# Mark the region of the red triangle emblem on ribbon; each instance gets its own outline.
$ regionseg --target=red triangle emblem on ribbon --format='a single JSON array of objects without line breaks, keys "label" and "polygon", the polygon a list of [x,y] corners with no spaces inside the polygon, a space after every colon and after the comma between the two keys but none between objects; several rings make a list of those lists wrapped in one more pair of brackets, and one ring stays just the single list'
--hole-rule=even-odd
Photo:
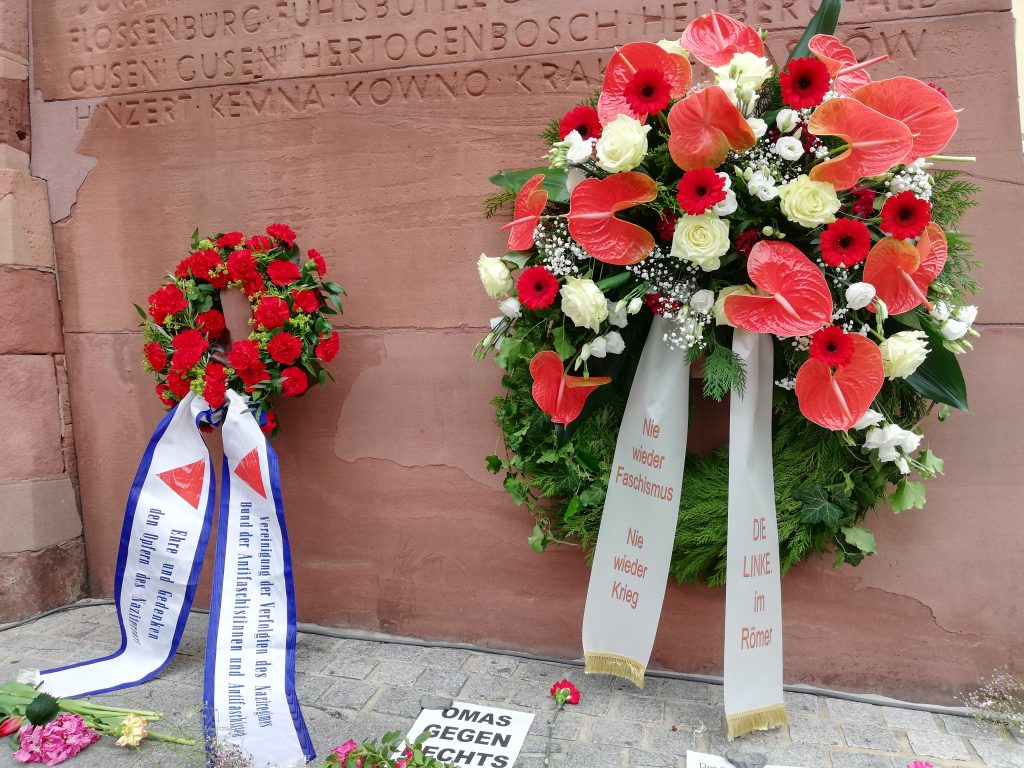
[{"label": "red triangle emblem on ribbon", "polygon": [[241,459],[234,469],[234,473],[262,497],[267,499],[263,482],[258,449],[255,448]]},{"label": "red triangle emblem on ribbon", "polygon": [[170,488],[195,509],[198,509],[205,478],[205,461],[201,459],[189,464],[173,469],[158,473],[158,477]]}]

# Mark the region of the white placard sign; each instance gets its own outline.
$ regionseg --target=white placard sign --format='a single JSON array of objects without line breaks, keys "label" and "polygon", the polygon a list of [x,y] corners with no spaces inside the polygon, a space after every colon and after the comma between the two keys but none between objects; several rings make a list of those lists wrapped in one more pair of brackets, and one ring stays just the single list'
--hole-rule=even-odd
[{"label": "white placard sign", "polygon": [[724,757],[688,750],[686,756],[686,768],[734,768],[734,766]]},{"label": "white placard sign", "polygon": [[425,732],[432,734],[423,744],[423,753],[442,762],[469,768],[512,768],[521,750],[534,718],[531,713],[493,708],[455,701],[443,710],[423,710],[408,733],[408,742],[412,742]]}]

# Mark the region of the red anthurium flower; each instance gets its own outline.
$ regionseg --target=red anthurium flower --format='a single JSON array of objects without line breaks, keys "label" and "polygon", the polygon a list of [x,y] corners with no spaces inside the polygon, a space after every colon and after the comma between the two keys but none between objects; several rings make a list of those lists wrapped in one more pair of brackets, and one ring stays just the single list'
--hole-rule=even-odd
[{"label": "red anthurium flower", "polygon": [[795,109],[809,108],[818,106],[829,89],[830,82],[829,71],[821,61],[812,57],[792,59],[779,74],[779,80],[783,102]]},{"label": "red anthurium flower", "polygon": [[523,185],[515,201],[513,221],[501,228],[502,230],[511,229],[507,247],[509,251],[519,251],[526,250],[532,247],[535,241],[534,234],[542,212],[547,204],[548,194],[543,189],[544,174],[536,174]]},{"label": "red anthurium flower", "polygon": [[899,239],[917,238],[922,233],[930,221],[931,206],[928,201],[918,197],[910,189],[888,198],[881,209],[881,229]]},{"label": "red anthurium flower", "polygon": [[669,53],[655,44],[647,42],[634,42],[623,46],[613,55],[606,70],[597,109],[602,124],[606,125],[623,113],[643,123],[649,114],[663,110],[672,99],[681,97],[690,86],[692,75],[690,64],[683,57]]},{"label": "red anthurium flower", "polygon": [[547,269],[541,266],[535,266],[526,269],[522,272],[517,283],[518,298],[522,305],[531,310],[542,310],[551,306],[554,302],[559,290],[559,282],[557,277]]},{"label": "red anthurium flower", "polygon": [[573,683],[564,678],[552,686],[549,694],[557,700],[561,697],[564,703],[572,705],[577,705],[580,700],[580,693]]},{"label": "red anthurium flower", "polygon": [[530,363],[530,371],[534,381],[532,389],[533,398],[543,412],[551,417],[552,421],[559,424],[568,424],[577,418],[582,410],[587,398],[597,387],[610,382],[611,377],[585,377],[569,376],[564,373],[562,360],[555,351],[548,350],[535,354]]},{"label": "red anthurium flower", "polygon": [[[923,304],[930,309],[927,294],[929,285],[941,271],[947,258],[948,248],[945,234],[938,224],[931,223],[926,226],[916,247],[910,241],[887,237],[880,241],[871,249],[864,266],[863,280],[874,286],[878,295],[886,304],[889,314],[898,314],[909,311]],[[868,310],[874,311],[873,304]]]},{"label": "red anthurium flower", "polygon": [[798,371],[795,384],[795,389],[801,412],[808,420],[830,430],[845,431],[853,427],[865,414],[884,383],[884,374],[880,350],[874,342],[858,334],[844,334],[842,344],[844,348],[849,345],[849,358],[842,365],[812,357]]},{"label": "red anthurium flower", "polygon": [[912,147],[914,139],[909,128],[899,121],[886,116],[852,98],[835,98],[817,108],[808,122],[808,130],[816,136],[830,135],[841,137],[849,147],[838,156],[813,167],[810,174],[812,180],[829,182],[838,190],[848,189],[858,183],[861,178],[881,174],[902,161]]},{"label": "red anthurium flower", "polygon": [[583,106],[578,106],[565,114],[559,125],[559,136],[562,141],[573,131],[578,132],[582,139],[597,139],[601,137],[602,128],[597,110],[591,107]]},{"label": "red anthurium flower", "polygon": [[573,189],[568,216],[569,234],[595,258],[610,264],[623,265],[636,264],[651,254],[655,244],[653,236],[644,228],[617,218],[614,213],[657,199],[657,185],[650,177],[638,172],[625,172],[612,175],[603,179],[589,178],[582,181]]},{"label": "red anthurium flower", "polygon": [[681,46],[694,55],[697,60],[709,67],[718,67],[727,65],[736,53],[751,52],[759,56],[765,55],[763,42],[757,30],[726,15],[712,11],[690,22],[680,40]]},{"label": "red anthurium flower", "polygon": [[870,232],[864,223],[853,219],[839,219],[824,229],[821,236],[821,250],[822,260],[834,267],[849,267],[862,261],[866,258],[871,246],[871,239]]},{"label": "red anthurium flower", "polygon": [[833,308],[831,292],[819,268],[794,246],[783,241],[761,240],[752,247],[747,262],[748,275],[755,286],[770,295],[748,295],[732,294],[725,298],[725,314],[733,325],[755,333],[771,333],[780,337],[802,336],[814,333],[830,322]]},{"label": "red anthurium flower", "polygon": [[956,112],[944,95],[920,81],[909,77],[897,77],[868,84],[854,91],[851,97],[886,116],[904,123],[912,134],[913,142],[901,162],[909,162],[938,153],[944,148],[956,131],[958,123]]},{"label": "red anthurium flower", "polygon": [[826,67],[833,80],[832,89],[837,93],[844,96],[849,95],[855,90],[871,82],[867,67],[886,59],[888,55],[882,55],[859,63],[851,49],[839,42],[837,38],[831,35],[818,34],[809,41],[809,49]]},{"label": "red anthurium flower", "polygon": [[718,86],[711,86],[695,93],[691,93],[673,106],[669,113],[668,120],[670,131],[669,147],[672,158],[676,165],[687,171],[702,167],[717,168],[725,159],[730,149],[737,151],[743,151],[754,146],[756,138],[749,124],[724,91]]},{"label": "red anthurium flower", "polygon": [[725,181],[714,169],[705,167],[685,172],[678,186],[677,200],[684,211],[691,215],[699,215],[704,213],[712,207],[726,199]]},{"label": "red anthurium flower", "polygon": [[840,326],[831,325],[813,334],[809,350],[809,354],[811,359],[823,362],[834,368],[848,364],[853,357],[854,345],[850,334],[846,333]]}]

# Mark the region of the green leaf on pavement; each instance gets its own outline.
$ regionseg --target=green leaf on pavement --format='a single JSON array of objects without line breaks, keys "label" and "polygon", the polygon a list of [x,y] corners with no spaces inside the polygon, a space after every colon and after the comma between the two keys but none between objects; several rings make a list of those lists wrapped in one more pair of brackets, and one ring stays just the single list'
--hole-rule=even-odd
[{"label": "green leaf on pavement", "polygon": [[54,719],[59,713],[59,707],[57,699],[46,693],[39,693],[33,701],[26,708],[25,714],[30,723],[37,726],[42,726]]}]

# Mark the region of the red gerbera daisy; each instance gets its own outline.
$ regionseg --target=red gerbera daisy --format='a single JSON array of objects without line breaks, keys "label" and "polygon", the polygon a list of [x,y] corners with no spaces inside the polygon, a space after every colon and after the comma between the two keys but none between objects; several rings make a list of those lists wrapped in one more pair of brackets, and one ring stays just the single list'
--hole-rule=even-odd
[{"label": "red gerbera daisy", "polygon": [[738,236],[735,242],[735,247],[738,253],[745,257],[749,257],[751,250],[756,243],[763,239],[761,233],[757,230],[747,230]]},{"label": "red gerbera daisy", "polygon": [[544,310],[553,304],[559,289],[559,282],[556,276],[542,266],[535,266],[524,270],[517,283],[518,297],[522,305],[531,310]]},{"label": "red gerbera daisy", "polygon": [[829,88],[830,78],[826,66],[816,58],[812,57],[792,59],[780,74],[779,78],[783,102],[795,109],[818,107]]},{"label": "red gerbera daisy", "polygon": [[691,215],[699,215],[704,213],[716,204],[725,200],[726,196],[724,179],[713,169],[708,167],[704,167],[686,171],[678,184],[677,200],[684,211]]},{"label": "red gerbera daisy", "polygon": [[850,336],[841,327],[833,325],[816,332],[812,337],[809,352],[810,358],[823,362],[833,367],[840,367],[849,363],[852,359],[854,352],[854,343]]},{"label": "red gerbera daisy", "polygon": [[866,258],[871,246],[870,232],[865,224],[859,221],[851,219],[839,219],[824,229],[821,236],[821,253],[823,261],[834,267],[849,267],[862,261]]},{"label": "red gerbera daisy", "polygon": [[631,108],[638,114],[651,114],[660,112],[668,106],[671,94],[671,86],[663,72],[654,68],[641,68],[636,71],[624,89],[624,95]]},{"label": "red gerbera daisy", "polygon": [[891,197],[886,201],[881,210],[881,228],[900,240],[919,237],[930,222],[930,212],[931,206],[929,202],[916,196],[912,191],[908,190]]},{"label": "red gerbera daisy", "polygon": [[591,107],[579,106],[566,113],[559,124],[559,136],[562,141],[574,130],[578,132],[583,139],[600,139],[602,129],[597,110]]}]

